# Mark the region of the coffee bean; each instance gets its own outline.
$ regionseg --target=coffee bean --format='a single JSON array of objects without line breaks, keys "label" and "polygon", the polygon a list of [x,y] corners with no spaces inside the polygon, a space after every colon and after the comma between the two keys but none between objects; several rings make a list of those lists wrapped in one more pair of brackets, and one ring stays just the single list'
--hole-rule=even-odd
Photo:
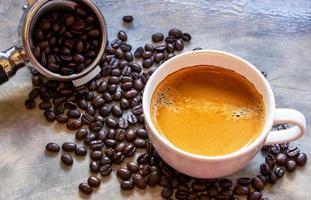
[{"label": "coffee bean", "polygon": [[97,29],[93,29],[88,32],[88,36],[91,38],[98,38],[100,35],[100,31]]},{"label": "coffee bean", "polygon": [[91,187],[95,187],[95,188],[100,186],[101,182],[101,180],[95,176],[90,176],[88,179],[88,183]]},{"label": "coffee bean", "polygon": [[183,33],[182,36],[182,40],[185,41],[190,41],[191,39],[191,35],[188,33]]},{"label": "coffee bean", "polygon": [[275,175],[279,178],[284,176],[285,172],[285,170],[281,167],[277,167],[275,170]]},{"label": "coffee bean", "polygon": [[268,175],[269,174],[271,170],[270,166],[266,163],[264,163],[260,165],[260,170],[263,175]]},{"label": "coffee bean", "polygon": [[123,17],[123,21],[126,23],[132,23],[133,19],[134,20],[133,16],[129,15],[127,15]]},{"label": "coffee bean", "polygon": [[296,171],[295,170],[297,167],[296,162],[293,160],[289,160],[288,162],[287,160],[285,167],[286,165],[286,169],[290,172]]},{"label": "coffee bean", "polygon": [[91,152],[90,156],[92,160],[98,161],[98,160],[102,159],[103,155],[102,151],[94,150],[96,151]]},{"label": "coffee bean", "polygon": [[255,176],[258,177],[263,183],[265,185],[269,183],[268,176],[260,175]]},{"label": "coffee bean", "polygon": [[240,186],[246,186],[250,185],[251,181],[252,181],[252,179],[247,177],[242,177],[238,179],[237,182]]},{"label": "coffee bean", "polygon": [[265,158],[265,162],[271,167],[269,168],[274,168],[276,164],[276,161],[273,155],[272,154],[268,154]]},{"label": "coffee bean", "polygon": [[129,126],[129,124],[126,118],[120,118],[119,121],[118,126],[122,129],[127,129]]},{"label": "coffee bean", "polygon": [[48,143],[45,148],[46,148],[47,151],[55,153],[59,152],[60,148],[58,144],[54,143]]},{"label": "coffee bean", "polygon": [[297,147],[289,147],[286,152],[287,156],[290,158],[295,158],[299,155],[300,151]]},{"label": "coffee bean", "polygon": [[207,188],[207,193],[209,197],[215,197],[218,193],[218,188],[214,185],[211,186]]},{"label": "coffee bean", "polygon": [[76,130],[82,127],[82,124],[80,120],[76,119],[70,119],[67,123],[67,128],[70,130]]},{"label": "coffee bean", "polygon": [[128,53],[127,51],[124,55],[126,61],[130,62],[134,60],[134,57],[132,53],[128,51]]},{"label": "coffee bean", "polygon": [[145,189],[147,186],[147,182],[140,174],[136,174],[134,175],[133,176],[133,181],[134,185],[141,189]]},{"label": "coffee bean", "polygon": [[63,142],[62,149],[67,152],[72,152],[76,150],[77,146],[75,143],[69,142],[65,142],[64,144]]},{"label": "coffee bean", "polygon": [[177,39],[175,42],[175,46],[174,46],[177,51],[182,51],[184,48],[183,40]]},{"label": "coffee bean", "polygon": [[121,117],[123,113],[122,108],[121,110],[120,106],[117,105],[113,105],[111,108],[111,114],[116,117]]},{"label": "coffee bean", "polygon": [[125,92],[124,95],[124,96],[127,100],[132,99],[136,96],[137,96],[138,93],[137,90],[133,89],[130,90]]},{"label": "coffee bean", "polygon": [[168,35],[173,37],[177,39],[178,39],[182,37],[182,31],[178,29],[173,28],[175,29],[171,29],[168,34]]},{"label": "coffee bean", "polygon": [[143,112],[143,110],[142,105],[138,105],[132,108],[132,110],[133,114],[137,116],[142,114]]},{"label": "coffee bean", "polygon": [[280,153],[276,155],[276,163],[280,166],[284,166],[287,160],[287,158],[286,154],[282,153]]},{"label": "coffee bean", "polygon": [[304,166],[306,164],[307,160],[307,155],[304,153],[299,153],[299,154],[295,160],[298,166]]},{"label": "coffee bean", "polygon": [[220,179],[219,182],[219,186],[224,188],[228,188],[232,187],[233,183],[230,179],[222,178],[224,179]]},{"label": "coffee bean", "polygon": [[137,148],[145,148],[146,146],[146,141],[143,139],[138,138],[134,140],[134,146]]},{"label": "coffee bean", "polygon": [[88,125],[94,121],[94,118],[90,115],[86,113],[84,113],[81,118],[81,122],[86,125]]},{"label": "coffee bean", "polygon": [[136,139],[136,135],[133,129],[129,129],[128,131],[127,129],[126,136],[125,134],[126,139],[128,142],[132,142]]},{"label": "coffee bean", "polygon": [[90,163],[90,167],[89,165],[91,171],[94,173],[98,173],[100,169],[100,166],[98,161],[91,161]]},{"label": "coffee bean", "polygon": [[66,153],[65,153],[61,156],[61,160],[64,165],[71,166],[73,164],[73,160],[70,154]]},{"label": "coffee bean", "polygon": [[172,187],[165,187],[161,192],[161,196],[166,199],[168,199],[172,196],[174,191]]},{"label": "coffee bean", "polygon": [[166,46],[164,45],[158,45],[155,47],[155,51],[158,53],[164,53],[165,49],[166,51]]},{"label": "coffee bean", "polygon": [[277,178],[275,174],[276,173],[270,173],[268,176],[268,180],[270,184],[275,184],[277,180]]},{"label": "coffee bean", "polygon": [[169,53],[167,56],[167,60],[168,60],[176,55],[173,53]]},{"label": "coffee bean", "polygon": [[78,156],[85,156],[87,153],[87,149],[84,147],[78,147],[77,149],[76,147],[75,154]]},{"label": "coffee bean", "polygon": [[153,52],[151,51],[145,51],[142,53],[142,57],[145,59],[151,58],[153,56]]},{"label": "coffee bean", "polygon": [[103,123],[99,122],[100,121],[96,121],[89,124],[89,129],[94,132],[96,132],[100,131],[103,126]]},{"label": "coffee bean", "polygon": [[155,42],[159,42],[163,41],[164,37],[164,35],[162,33],[158,32],[153,34],[152,35],[152,41]]},{"label": "coffee bean", "polygon": [[111,174],[112,170],[112,168],[110,164],[106,164],[106,165],[101,166],[99,171],[100,171],[101,176],[107,176]]},{"label": "coffee bean", "polygon": [[127,144],[125,147],[123,153],[124,151],[125,156],[130,157],[134,155],[136,151],[136,150],[135,146],[131,144]]},{"label": "coffee bean", "polygon": [[32,99],[27,99],[25,102],[25,107],[28,109],[34,109],[35,107],[35,101]]},{"label": "coffee bean", "polygon": [[51,103],[47,101],[44,101],[39,104],[39,108],[42,110],[47,110],[51,108],[52,107]]},{"label": "coffee bean", "polygon": [[124,180],[126,181],[121,181],[121,189],[126,190],[132,190],[134,188],[134,184],[132,180]]},{"label": "coffee bean", "polygon": [[115,152],[116,151],[112,148],[107,148],[109,149],[105,149],[105,151],[104,151],[106,156],[109,158],[112,158],[114,156]]},{"label": "coffee bean", "polygon": [[188,192],[184,191],[179,191],[178,189],[175,193],[176,200],[177,199],[188,199]]},{"label": "coffee bean", "polygon": [[246,195],[250,192],[250,188],[246,186],[236,186],[234,189],[234,193],[238,195]]},{"label": "coffee bean", "polygon": [[67,116],[70,118],[79,118],[80,116],[80,112],[77,110],[70,110],[67,112]]},{"label": "coffee bean", "polygon": [[123,31],[119,31],[118,34],[118,38],[122,41],[126,41],[127,39],[127,34]]},{"label": "coffee bean", "polygon": [[90,149],[95,151],[96,150],[101,150],[104,146],[104,145],[103,141],[99,140],[94,140],[90,142],[89,147]]},{"label": "coffee bean", "polygon": [[44,115],[46,119],[48,122],[52,122],[56,119],[56,115],[53,111],[49,110],[46,110],[44,113]]},{"label": "coffee bean", "polygon": [[79,190],[83,193],[89,195],[92,193],[92,187],[88,184],[90,183],[82,182],[84,183],[80,183],[79,186]]},{"label": "coffee bean", "polygon": [[253,178],[251,183],[253,188],[258,191],[260,191],[264,189],[264,184],[260,178],[256,177],[254,178]]},{"label": "coffee bean", "polygon": [[280,145],[276,144],[272,145],[270,148],[270,152],[274,155],[275,155],[279,154],[281,150]]},{"label": "coffee bean", "polygon": [[262,194],[260,192],[256,191],[249,193],[248,197],[247,195],[247,200],[260,200],[262,196]]},{"label": "coffee bean", "polygon": [[126,168],[121,168],[117,170],[117,173],[116,173],[119,178],[123,180],[127,180],[131,178],[131,172]]},{"label": "coffee bean", "polygon": [[118,127],[118,123],[115,119],[111,118],[107,118],[106,120],[106,124],[109,128],[116,129]]},{"label": "coffee bean", "polygon": [[146,68],[150,68],[153,64],[153,60],[149,58],[147,60],[146,58],[143,62],[143,67]]},{"label": "coffee bean", "polygon": [[137,157],[137,163],[140,164],[146,164],[149,160],[150,157],[149,154],[145,153],[142,154]]},{"label": "coffee bean", "polygon": [[133,83],[134,90],[135,88],[138,92],[139,91],[143,90],[144,86],[144,85],[141,79],[136,79]]},{"label": "coffee bean", "polygon": [[158,64],[165,59],[165,57],[164,53],[158,53],[156,54],[155,55],[153,61]]},{"label": "coffee bean", "polygon": [[84,128],[82,128],[78,130],[75,135],[77,140],[81,140],[84,139],[87,134],[88,134],[88,130]]},{"label": "coffee bean", "polygon": [[139,47],[135,50],[134,55],[136,58],[141,58],[143,53],[144,53],[144,48],[143,47]]}]

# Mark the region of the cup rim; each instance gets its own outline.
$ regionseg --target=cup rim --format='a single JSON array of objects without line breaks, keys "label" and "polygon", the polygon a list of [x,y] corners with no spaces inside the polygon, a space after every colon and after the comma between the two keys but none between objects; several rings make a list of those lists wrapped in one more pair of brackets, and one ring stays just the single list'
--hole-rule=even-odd
[{"label": "cup rim", "polygon": [[[260,145],[264,143],[269,132],[273,124],[273,116],[275,109],[275,99],[270,85],[266,79],[258,69],[253,65],[244,59],[236,55],[223,51],[206,49],[204,50],[200,50],[182,53],[170,59],[161,65],[151,76],[146,85],[144,90],[143,101],[143,112],[145,116],[145,122],[151,130],[147,134],[151,134],[164,145],[180,155],[193,159],[212,161],[220,161],[225,159],[229,159],[238,157],[255,149]],[[259,136],[252,143],[247,146],[245,146],[236,151],[224,155],[218,156],[211,156],[194,154],[181,149],[177,147],[168,140],[163,137],[166,137],[159,133],[151,119],[150,104],[147,103],[149,98],[151,98],[156,88],[150,92],[152,85],[153,80],[157,78],[160,72],[169,65],[182,57],[189,56],[194,56],[198,54],[216,54],[225,56],[230,57],[239,61],[243,63],[252,69],[259,77],[263,83],[267,92],[266,94],[268,98],[269,104],[268,110],[270,110],[269,113],[266,113],[266,118],[264,126]],[[179,70],[175,70],[167,75],[160,81],[162,81],[169,75]],[[196,65],[190,66],[184,66],[183,68],[191,67],[195,67]],[[208,65],[208,63],[203,63],[203,65]],[[266,100],[264,103],[266,104]]]}]

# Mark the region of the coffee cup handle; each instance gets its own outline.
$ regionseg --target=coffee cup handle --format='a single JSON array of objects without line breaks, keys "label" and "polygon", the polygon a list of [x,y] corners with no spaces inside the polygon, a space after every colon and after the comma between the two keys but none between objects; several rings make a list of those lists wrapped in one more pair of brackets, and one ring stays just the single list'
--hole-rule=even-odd
[{"label": "coffee cup handle", "polygon": [[287,143],[289,142],[297,139],[304,135],[306,131],[306,120],[304,116],[301,112],[291,109],[286,109],[282,108],[280,109],[276,109],[274,117],[274,125],[278,124],[282,124],[286,123],[293,124],[294,126],[288,129],[275,131],[270,131],[266,139],[265,145],[275,144],[280,144]]}]

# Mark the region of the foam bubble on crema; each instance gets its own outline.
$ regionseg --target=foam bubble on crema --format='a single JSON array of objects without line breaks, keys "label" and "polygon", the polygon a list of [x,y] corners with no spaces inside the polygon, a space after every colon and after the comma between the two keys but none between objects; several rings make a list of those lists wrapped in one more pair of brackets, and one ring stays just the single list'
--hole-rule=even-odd
[{"label": "foam bubble on crema", "polygon": [[263,116],[264,112],[264,108],[258,103],[257,105],[249,107],[246,107],[242,109],[240,109],[233,111],[231,117],[237,120],[240,119],[245,119],[249,118],[255,115],[257,120],[261,120],[265,117]]},{"label": "foam bubble on crema", "polygon": [[153,106],[155,107],[163,105],[172,107],[170,106],[173,104],[169,94],[171,91],[172,90],[171,87],[165,86],[162,87],[158,89],[157,88],[156,94],[155,94],[157,98],[156,97],[156,101],[155,101]]}]

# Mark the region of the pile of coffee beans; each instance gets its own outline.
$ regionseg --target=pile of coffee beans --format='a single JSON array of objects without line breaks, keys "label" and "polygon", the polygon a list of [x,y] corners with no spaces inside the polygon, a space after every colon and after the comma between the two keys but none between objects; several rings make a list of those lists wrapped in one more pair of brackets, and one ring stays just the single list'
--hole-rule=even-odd
[{"label": "pile of coffee beans", "polygon": [[63,75],[70,75],[81,72],[90,64],[91,64],[96,57],[102,44],[101,34],[101,29],[97,18],[93,12],[84,6],[78,6],[78,4],[74,10],[55,10],[48,13],[41,17],[35,25],[32,37],[33,43],[32,51],[34,56],[42,66],[54,73],[57,73]]},{"label": "pile of coffee beans", "polygon": [[[164,199],[230,199],[237,200],[242,196],[246,196],[250,200],[268,200],[262,196],[262,190],[269,184],[273,184],[287,172],[289,173],[306,164],[307,156],[298,149],[288,144],[265,146],[262,151],[265,155],[265,162],[259,166],[260,172],[258,176],[252,177],[241,177],[235,183],[231,180],[226,178],[214,179],[199,179],[190,177],[175,170],[166,164],[158,155],[148,137],[144,124],[144,117],[142,109],[142,96],[144,87],[150,76],[159,65],[172,57],[184,48],[184,42],[191,41],[191,35],[178,29],[171,29],[165,37],[163,33],[156,32],[150,37],[154,44],[147,44],[137,48],[132,54],[132,47],[127,41],[127,34],[123,31],[119,31],[115,40],[108,46],[100,64],[102,70],[100,74],[84,86],[76,88],[70,83],[66,82],[62,83],[43,79],[36,71],[32,70],[33,76],[32,80],[34,87],[24,105],[29,109],[33,109],[36,104],[35,98],[39,97],[39,108],[43,111],[46,121],[66,124],[68,129],[75,131],[75,137],[80,143],[65,142],[61,146],[52,142],[46,145],[46,151],[56,154],[62,149],[61,161],[63,165],[71,166],[76,156],[85,156],[89,153],[90,159],[89,168],[92,173],[105,177],[113,173],[113,165],[119,165],[128,157],[132,158],[125,167],[121,167],[115,172],[120,182],[121,190],[131,190],[135,188],[144,189],[157,186],[163,187],[161,195]],[[100,187],[101,179],[97,176],[92,175],[79,185],[79,190],[85,194],[91,194],[95,188]]]}]

